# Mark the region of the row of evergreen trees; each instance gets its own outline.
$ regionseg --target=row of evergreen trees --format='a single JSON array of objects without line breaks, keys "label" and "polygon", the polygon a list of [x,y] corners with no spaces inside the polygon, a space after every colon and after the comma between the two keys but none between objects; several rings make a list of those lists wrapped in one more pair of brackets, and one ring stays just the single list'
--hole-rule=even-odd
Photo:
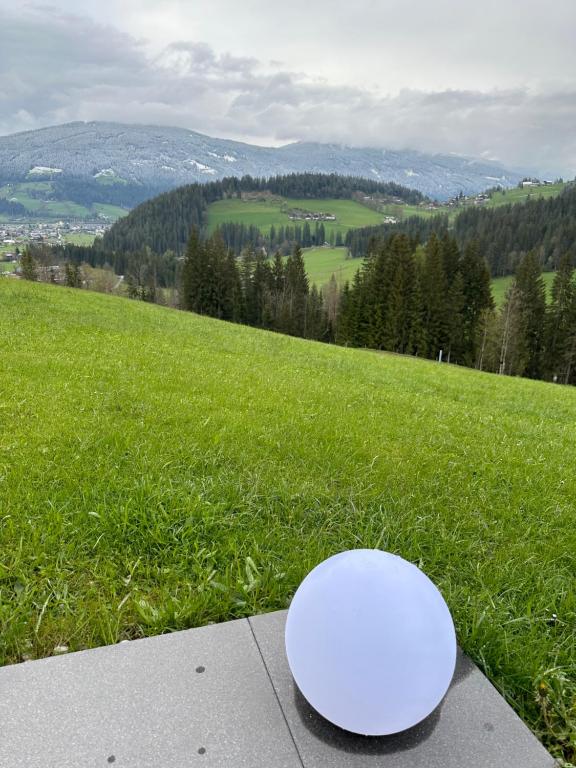
[{"label": "row of evergreen trees", "polygon": [[298,245],[286,260],[278,251],[273,260],[249,248],[238,260],[217,233],[205,242],[193,231],[184,260],[181,278],[181,306],[185,309],[228,320],[308,338],[435,359],[499,373],[576,384],[576,287],[572,257],[567,253],[562,259],[554,282],[550,305],[546,305],[546,293],[539,260],[533,251],[524,256],[500,310],[493,305],[489,267],[475,242],[460,250],[455,239],[446,233],[430,235],[425,247],[403,233],[372,244],[370,254],[352,283],[339,290],[334,278],[320,291],[309,285],[302,254]]},{"label": "row of evergreen trees", "polygon": [[[464,247],[467,242],[476,241],[481,252],[487,260],[492,276],[513,274],[526,253],[534,250],[543,268],[550,271],[557,269],[562,256],[567,253],[576,261],[576,183],[570,183],[560,195],[544,199],[530,199],[525,202],[494,207],[470,206],[463,209],[453,218],[452,231],[460,248]],[[446,215],[439,214],[428,219],[411,217],[395,225],[382,225],[351,230],[346,236],[346,244],[354,256],[364,256],[370,249],[370,243],[376,238],[385,238],[396,232],[418,237],[422,242],[427,241],[432,232],[447,231],[451,223]]]},{"label": "row of evergreen trees", "polygon": [[307,338],[332,340],[327,326],[322,297],[315,285],[310,288],[301,251],[298,246],[286,260],[278,252],[272,262],[260,251],[246,250],[241,259],[237,259],[218,233],[207,240],[201,240],[197,231],[193,231],[186,252],[182,269],[180,302],[184,309],[222,319],[277,331]]},{"label": "row of evergreen trees", "polygon": [[320,221],[313,222],[305,221],[303,223],[276,227],[272,225],[267,232],[263,233],[259,227],[242,223],[228,222],[222,223],[218,229],[226,245],[237,255],[241,254],[244,250],[264,248],[268,253],[274,253],[277,249],[284,255],[288,255],[296,245],[306,248],[316,246],[322,246],[327,243],[334,247],[344,246],[344,237],[340,231],[335,232],[332,228],[328,234],[324,223]]},{"label": "row of evergreen trees", "polygon": [[450,362],[471,365],[475,364],[477,334],[482,312],[493,309],[489,269],[474,243],[469,245],[461,255],[456,242],[446,234],[440,238],[434,232],[423,249],[405,235],[395,235],[375,248],[355,278],[353,285],[343,290],[338,327],[339,342],[437,359],[441,357]]},{"label": "row of evergreen trees", "polygon": [[[270,261],[262,250],[247,249],[240,258],[235,257],[218,233],[205,241],[193,230],[179,274],[180,307],[201,314],[312,339],[383,350],[441,360],[499,373],[576,385],[576,283],[574,279],[574,260],[569,252],[561,258],[548,304],[539,258],[532,250],[521,259],[502,308],[494,308],[488,266],[475,241],[461,250],[455,240],[446,233],[432,233],[424,246],[403,233],[384,240],[372,241],[369,255],[353,282],[340,290],[334,278],[320,291],[309,283],[302,254],[298,245],[286,259],[279,251]],[[129,297],[150,301],[162,301],[153,255],[148,250],[134,265],[124,281]],[[84,283],[77,263],[69,262],[61,274],[35,260],[30,248],[22,255],[21,268],[23,278],[50,280],[81,288]]]}]

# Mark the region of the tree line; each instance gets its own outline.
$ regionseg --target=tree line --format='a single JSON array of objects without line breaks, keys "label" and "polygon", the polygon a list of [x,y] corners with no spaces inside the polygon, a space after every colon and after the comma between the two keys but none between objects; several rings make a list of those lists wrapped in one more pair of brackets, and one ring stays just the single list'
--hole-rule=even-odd
[{"label": "tree line", "polygon": [[309,222],[305,220],[303,223],[276,227],[273,224],[265,234],[259,227],[242,223],[226,222],[221,224],[218,229],[226,245],[236,254],[241,254],[245,248],[264,249],[271,254],[279,249],[283,255],[288,255],[296,244],[304,248],[327,245],[334,247],[344,246],[344,238],[341,232],[335,233],[332,229],[328,235],[325,226],[322,221]]},{"label": "tree line", "polygon": [[182,268],[180,302],[182,308],[200,314],[311,339],[334,341],[334,334],[325,308],[323,295],[315,285],[310,286],[301,250],[298,245],[285,260],[278,251],[273,260],[267,259],[261,250],[247,249],[238,260],[218,232],[207,240],[202,240],[197,231],[193,231],[188,244]]},{"label": "tree line", "polygon": [[[576,184],[569,184],[559,195],[545,199],[541,198],[529,199],[523,203],[513,203],[496,207],[468,206],[455,216],[450,230],[461,248],[468,242],[475,241],[486,259],[493,276],[513,275],[526,254],[533,250],[546,271],[556,270],[564,253],[576,260]],[[394,225],[383,225],[354,229],[347,234],[346,243],[354,256],[362,256],[368,252],[372,240],[389,236],[394,232],[402,233],[426,241],[432,233],[448,230],[450,225],[447,215],[439,214],[428,219],[413,217]]]},{"label": "tree line", "polygon": [[[494,307],[489,266],[476,240],[461,249],[456,239],[445,231],[432,232],[424,246],[417,238],[401,233],[371,241],[368,255],[351,284],[339,287],[334,277],[320,290],[308,280],[301,248],[296,245],[287,258],[278,250],[271,260],[261,249],[247,248],[238,259],[218,232],[206,240],[194,228],[174,279],[178,285],[178,307],[204,315],[320,341],[407,354],[509,375],[521,376],[576,385],[576,289],[574,259],[569,251],[561,256],[548,304],[539,256],[531,250],[521,258],[501,309]],[[71,287],[89,287],[84,273],[91,267],[69,260],[61,270],[49,265],[49,254],[38,260],[36,251],[28,247],[21,259],[21,277],[63,283]],[[123,287],[129,297],[152,302],[166,301],[157,274],[158,261],[148,249],[129,268]]]},{"label": "tree line", "polygon": [[573,258],[568,252],[561,257],[548,306],[539,258],[532,250],[522,257],[502,308],[496,308],[492,297],[490,270],[476,240],[462,249],[449,233],[432,233],[424,246],[404,233],[371,242],[371,252],[351,283],[340,289],[334,278],[319,291],[308,279],[300,246],[296,246],[286,260],[278,251],[271,261],[262,252],[249,249],[237,260],[218,233],[204,241],[193,231],[186,253],[181,274],[181,306],[185,309],[231,321],[318,340],[413,355],[501,373],[576,385],[576,289]]},{"label": "tree line", "polygon": [[399,198],[408,203],[417,204],[425,199],[421,193],[391,182],[377,182],[357,177],[334,174],[302,173],[269,178],[233,177],[203,184],[197,183],[183,186],[160,195],[143,203],[113,225],[95,246],[108,253],[121,252],[138,252],[148,245],[154,253],[159,254],[170,250],[180,256],[185,251],[191,227],[205,232],[207,220],[207,208],[209,204],[218,200],[234,197],[240,197],[245,193],[268,193],[285,197],[326,199],[335,198],[351,198],[355,193],[374,194]]}]

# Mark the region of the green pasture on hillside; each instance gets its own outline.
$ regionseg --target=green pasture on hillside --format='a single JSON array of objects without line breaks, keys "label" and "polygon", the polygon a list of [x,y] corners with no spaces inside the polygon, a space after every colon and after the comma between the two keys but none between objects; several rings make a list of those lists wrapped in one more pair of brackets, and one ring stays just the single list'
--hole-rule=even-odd
[{"label": "green pasture on hillside", "polygon": [[127,214],[128,211],[118,206],[100,203],[96,203],[89,207],[67,200],[49,200],[53,187],[52,181],[25,181],[27,182],[11,183],[0,186],[0,198],[14,199],[25,207],[27,211],[41,218],[93,218],[101,213],[113,221]]},{"label": "green pasture on hillside", "polygon": [[[305,221],[291,221],[288,214],[290,209],[297,208],[312,212],[324,212],[336,216],[337,221],[322,221],[328,238],[331,232],[340,233],[344,236],[349,229],[380,224],[384,216],[355,201],[344,199],[306,199],[276,198],[257,200],[245,200],[233,198],[214,202],[208,206],[208,232],[213,232],[220,224],[228,222],[242,223],[259,227],[263,233],[268,234],[270,227],[293,226],[304,226]],[[308,221],[313,233],[315,228],[315,221]]]},{"label": "green pasture on hillside", "polygon": [[73,245],[89,246],[93,244],[95,237],[93,234],[85,232],[72,232],[64,235],[62,240],[66,243],[75,244]]},{"label": "green pasture on hillside", "polygon": [[545,199],[556,196],[566,188],[566,183],[558,183],[549,185],[536,187],[520,188],[517,187],[500,192],[495,192],[486,204],[487,207],[494,207],[514,203],[522,203],[531,200],[535,200],[540,198]]},{"label": "green pasture on hillside", "polygon": [[[492,281],[492,292],[496,306],[499,307],[504,304],[506,293],[514,278],[512,275],[508,276],[495,278]],[[548,299],[550,299],[552,286],[554,280],[555,274],[554,272],[545,272],[542,276],[546,287]]]},{"label": "green pasture on hillside", "polygon": [[287,607],[302,578],[322,559],[347,548],[374,547],[392,551],[419,565],[439,586],[452,611],[460,643],[554,753],[572,754],[576,729],[576,529],[574,525],[576,490],[576,389],[499,376],[408,357],[323,345],[102,294],[7,279],[0,281],[0,655],[3,664],[47,656],[63,644],[71,651]]},{"label": "green pasture on hillside", "polygon": [[[395,217],[398,221],[415,216],[423,218],[428,218],[439,215],[441,213],[447,213],[448,209],[441,208],[439,209],[430,209],[415,205],[411,205],[407,204],[386,204],[381,207],[382,215]],[[450,216],[453,212],[450,208]]]},{"label": "green pasture on hillside", "polygon": [[102,203],[94,203],[91,208],[95,214],[101,215],[106,217],[112,221],[115,221],[125,216],[130,212],[127,209],[114,205]]},{"label": "green pasture on hillside", "polygon": [[339,285],[343,285],[347,281],[352,282],[356,272],[361,266],[364,260],[350,258],[348,249],[344,247],[335,248],[319,247],[302,250],[306,269],[310,284],[315,284],[320,287],[329,281],[333,273]]}]

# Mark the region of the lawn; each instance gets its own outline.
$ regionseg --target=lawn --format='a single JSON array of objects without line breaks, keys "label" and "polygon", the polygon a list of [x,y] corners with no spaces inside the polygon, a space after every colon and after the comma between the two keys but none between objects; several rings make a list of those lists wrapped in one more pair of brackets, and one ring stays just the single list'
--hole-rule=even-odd
[{"label": "lawn", "polygon": [[[499,307],[503,305],[506,297],[506,292],[512,283],[514,276],[506,276],[492,279],[492,292],[496,306]],[[543,275],[544,282],[546,287],[548,300],[550,300],[552,285],[554,280],[555,274],[554,272],[545,272]]]},{"label": "lawn", "polygon": [[574,738],[576,683],[576,532],[574,521],[576,490],[576,389],[498,376],[407,357],[321,345],[120,298],[8,279],[0,282],[0,556],[0,660],[5,663],[50,655],[57,645],[75,650],[286,607],[303,576],[323,558],[350,547],[381,547],[418,564],[439,586],[453,613],[459,642],[556,755]]},{"label": "lawn", "polygon": [[[243,200],[235,198],[215,202],[208,206],[208,229],[211,233],[219,225],[226,222],[233,222],[260,227],[263,233],[268,233],[271,226],[278,228],[282,226],[304,226],[304,221],[291,221],[288,213],[290,209],[297,208],[313,212],[324,212],[336,216],[336,222],[323,221],[327,238],[331,232],[345,234],[349,229],[379,224],[383,222],[383,216],[353,200],[333,199],[303,199],[277,198],[258,200]],[[313,233],[315,226],[315,222],[309,221]]]},{"label": "lawn", "polygon": [[338,283],[342,285],[347,281],[352,282],[355,274],[362,264],[363,259],[354,259],[348,258],[348,249],[344,247],[335,248],[321,247],[317,248],[304,249],[303,253],[306,269],[310,283],[314,283],[319,287],[327,283],[334,274]]}]

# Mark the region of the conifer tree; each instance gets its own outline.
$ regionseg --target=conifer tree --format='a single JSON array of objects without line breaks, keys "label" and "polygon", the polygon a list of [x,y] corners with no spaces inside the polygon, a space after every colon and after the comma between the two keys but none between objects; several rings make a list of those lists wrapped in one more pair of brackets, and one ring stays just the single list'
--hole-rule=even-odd
[{"label": "conifer tree", "polygon": [[293,252],[288,258],[285,270],[286,299],[287,307],[287,333],[298,336],[305,336],[307,332],[307,302],[309,290],[309,285],[301,248],[296,246]]},{"label": "conifer tree", "polygon": [[441,246],[443,266],[447,284],[450,287],[458,272],[460,267],[460,255],[457,243],[455,239],[450,237],[446,231],[441,238]]},{"label": "conifer tree", "polygon": [[432,233],[425,248],[425,252],[421,283],[425,330],[427,343],[427,356],[434,359],[438,357],[441,350],[446,354],[447,340],[448,311],[447,298],[447,282],[444,268],[441,245],[436,234]]},{"label": "conifer tree", "polygon": [[184,259],[181,278],[181,308],[191,311],[202,313],[202,284],[204,280],[206,267],[205,248],[200,239],[199,234],[197,229],[193,228],[191,231]]},{"label": "conifer tree", "polygon": [[462,331],[465,304],[464,287],[464,281],[461,272],[458,270],[452,280],[448,293],[447,354],[447,362],[462,363],[465,350],[464,342]]},{"label": "conifer tree", "polygon": [[477,241],[472,241],[465,249],[459,267],[463,282],[462,287],[464,299],[462,310],[462,362],[466,365],[474,365],[478,357],[477,353],[478,331],[481,317],[486,310],[492,310],[494,306],[492,294],[490,272],[486,261],[480,254]]},{"label": "conifer tree", "polygon": [[[345,346],[354,345],[355,341],[355,313],[354,302],[355,298],[354,289],[351,289],[349,282],[346,281],[340,295],[338,311],[338,320],[336,334],[336,342]],[[359,273],[357,272],[354,278],[356,282]]]},{"label": "conifer tree", "polygon": [[29,248],[26,248],[20,259],[20,268],[23,279],[31,281],[38,281],[38,273],[37,264]]},{"label": "conifer tree", "polygon": [[324,340],[326,335],[327,330],[323,308],[323,300],[322,295],[318,290],[314,283],[309,292],[307,300],[307,312],[306,337],[310,339]]},{"label": "conifer tree", "polygon": [[270,318],[266,316],[266,303],[272,287],[272,271],[268,262],[261,250],[256,256],[252,282],[252,299],[254,306],[253,314],[254,320],[254,324],[260,327],[267,327],[270,322]]},{"label": "conifer tree", "polygon": [[79,265],[72,262],[67,262],[64,269],[65,277],[65,283],[67,287],[80,288],[82,287],[82,282],[81,271]]},{"label": "conifer tree", "polygon": [[497,369],[499,374],[516,375],[522,375],[525,370],[528,356],[524,331],[520,297],[516,278],[507,290],[505,301],[499,316],[498,343],[499,351],[498,356],[499,360]]},{"label": "conifer tree", "polygon": [[543,360],[544,324],[546,308],[546,296],[541,267],[535,254],[532,250],[524,258],[518,268],[516,275],[516,287],[521,318],[521,326],[518,331],[524,336],[523,341],[526,351],[526,361],[525,370],[520,373],[532,378],[540,378],[543,366]]},{"label": "conifer tree", "polygon": [[545,368],[547,378],[568,384],[576,350],[576,286],[574,282],[574,269],[569,254],[565,254],[561,257],[552,288],[552,299],[546,322]]}]

